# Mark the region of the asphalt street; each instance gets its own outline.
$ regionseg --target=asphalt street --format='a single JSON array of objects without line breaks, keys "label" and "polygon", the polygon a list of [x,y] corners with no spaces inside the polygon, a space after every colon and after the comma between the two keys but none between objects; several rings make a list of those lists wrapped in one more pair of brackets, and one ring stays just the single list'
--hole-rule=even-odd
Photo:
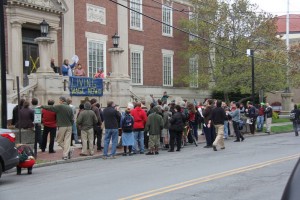
[{"label": "asphalt street", "polygon": [[0,181],[0,200],[13,200],[27,197],[32,200],[52,200],[65,199],[78,200],[87,199],[91,200],[130,199],[157,199],[162,200],[175,199],[198,200],[204,199],[219,200],[249,200],[258,199],[279,200],[292,170],[300,154],[300,137],[295,137],[293,132],[275,135],[248,137],[244,142],[234,143],[232,138],[225,142],[226,149],[215,152],[211,149],[204,149],[202,143],[198,147],[190,146],[183,148],[181,152],[169,153],[165,151],[161,151],[160,155],[151,156],[141,155],[122,157],[107,160],[97,159],[38,168],[34,169],[32,175],[27,175],[24,170],[24,175],[18,176],[13,173],[4,174]]}]

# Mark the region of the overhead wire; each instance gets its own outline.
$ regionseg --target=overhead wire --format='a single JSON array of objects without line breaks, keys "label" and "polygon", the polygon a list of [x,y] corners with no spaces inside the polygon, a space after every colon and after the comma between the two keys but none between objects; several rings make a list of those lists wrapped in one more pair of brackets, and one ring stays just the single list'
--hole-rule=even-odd
[{"label": "overhead wire", "polygon": [[[192,36],[198,38],[202,40],[210,43],[228,50],[238,53],[242,55],[247,55],[248,57],[247,53],[243,52],[240,51],[224,45],[218,43],[206,38],[200,36],[189,32],[184,30],[177,27],[164,22],[153,17],[140,12],[133,9],[120,3],[116,2],[116,0],[108,0],[120,6],[137,13],[159,23],[170,27],[176,30]],[[263,58],[258,57],[256,56],[252,56],[256,59],[257,59],[275,64],[278,64],[282,66],[286,66],[288,65],[279,62],[275,62],[271,60]],[[127,0],[122,0],[125,1],[129,1]]]}]

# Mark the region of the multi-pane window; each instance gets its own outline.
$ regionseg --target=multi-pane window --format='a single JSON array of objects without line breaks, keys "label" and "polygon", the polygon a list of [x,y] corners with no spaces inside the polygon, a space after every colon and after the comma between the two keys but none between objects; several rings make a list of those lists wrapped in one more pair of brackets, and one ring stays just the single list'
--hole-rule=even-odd
[{"label": "multi-pane window", "polygon": [[163,55],[163,86],[173,86],[173,55],[165,55],[167,54]]},{"label": "multi-pane window", "polygon": [[142,15],[138,13],[142,13],[142,0],[130,0],[130,7],[132,10],[130,12],[130,28],[137,29],[141,30],[142,28]]},{"label": "multi-pane window", "polygon": [[132,84],[143,84],[142,77],[142,52],[138,51],[132,51],[131,54],[130,64],[131,66],[131,76]]},{"label": "multi-pane window", "polygon": [[165,24],[162,24],[162,31],[163,35],[173,36],[171,35],[173,34],[172,31],[173,20],[172,17],[173,17],[172,8],[168,6],[164,6],[163,4],[162,9],[162,22]]},{"label": "multi-pane window", "polygon": [[198,80],[199,76],[198,72],[199,74],[198,65],[198,59],[196,58],[190,58],[189,61],[189,65],[190,81],[190,87],[194,88],[198,88]]},{"label": "multi-pane window", "polygon": [[101,41],[91,40],[89,40],[88,43],[88,77],[94,77],[95,74],[99,68],[103,69],[105,73],[106,70],[105,67],[105,43]]}]

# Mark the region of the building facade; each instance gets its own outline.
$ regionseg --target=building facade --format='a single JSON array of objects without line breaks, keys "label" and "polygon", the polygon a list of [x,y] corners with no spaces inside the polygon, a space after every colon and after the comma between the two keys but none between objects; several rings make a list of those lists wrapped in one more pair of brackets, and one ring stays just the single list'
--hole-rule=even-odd
[{"label": "building facade", "polygon": [[[105,82],[110,83],[110,77],[117,75],[130,81],[127,91],[130,96],[140,99],[150,100],[149,94],[154,94],[154,98],[160,98],[165,90],[176,100],[183,98],[190,100],[202,100],[210,95],[208,91],[199,89],[196,84],[184,84],[176,79],[177,75],[182,73],[182,69],[186,69],[186,73],[189,73],[190,64],[195,65],[195,62],[185,62],[180,53],[186,49],[185,45],[189,38],[188,34],[179,31],[175,28],[180,26],[180,20],[189,18],[189,10],[191,9],[186,0],[158,0],[154,1],[138,0],[117,0],[113,1],[107,0],[85,0],[81,1],[65,0],[46,0],[42,1],[32,0],[9,0],[6,9],[6,25],[8,89],[11,101],[16,101],[16,76],[20,77],[22,96],[41,98],[42,103],[48,98],[69,94],[64,85],[65,78],[51,71],[49,60],[48,73],[46,77],[51,85],[45,84],[42,89],[38,87],[39,82],[36,78],[39,74],[40,67],[39,58],[40,53],[35,39],[40,36],[39,25],[45,18],[50,27],[48,36],[54,41],[50,44],[49,55],[55,59],[57,65],[61,66],[64,59],[70,59],[76,54],[79,58],[79,62],[86,71],[87,77],[93,77],[99,67],[103,69],[106,75]],[[124,51],[119,56],[119,64],[114,72],[112,66],[114,62],[109,51],[113,47],[112,36],[116,33],[121,37],[119,46]],[[106,101],[110,96],[109,85],[106,85],[107,90],[100,101]]]}]

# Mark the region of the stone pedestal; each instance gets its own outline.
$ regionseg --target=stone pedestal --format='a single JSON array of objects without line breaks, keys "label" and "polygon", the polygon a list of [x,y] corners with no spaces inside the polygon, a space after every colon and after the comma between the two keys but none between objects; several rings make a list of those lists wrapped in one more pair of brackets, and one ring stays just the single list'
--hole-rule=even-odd
[{"label": "stone pedestal", "polygon": [[127,107],[127,103],[131,101],[130,94],[129,90],[131,90],[131,80],[129,77],[128,72],[128,68],[122,66],[122,64],[120,61],[120,55],[125,51],[121,48],[112,48],[108,50],[111,54],[112,72],[112,73],[109,79],[110,85],[110,94],[108,98],[108,100],[112,100],[116,104],[120,105],[120,107]]},{"label": "stone pedestal", "polygon": [[283,93],[281,94],[282,100],[282,112],[286,112],[289,113],[293,108],[293,99],[294,93]]},{"label": "stone pedestal", "polygon": [[51,44],[54,43],[54,40],[48,37],[39,37],[35,39],[35,42],[37,42],[39,47],[40,63],[40,67],[37,71],[37,73],[54,73],[53,70],[50,65],[51,57]]}]

